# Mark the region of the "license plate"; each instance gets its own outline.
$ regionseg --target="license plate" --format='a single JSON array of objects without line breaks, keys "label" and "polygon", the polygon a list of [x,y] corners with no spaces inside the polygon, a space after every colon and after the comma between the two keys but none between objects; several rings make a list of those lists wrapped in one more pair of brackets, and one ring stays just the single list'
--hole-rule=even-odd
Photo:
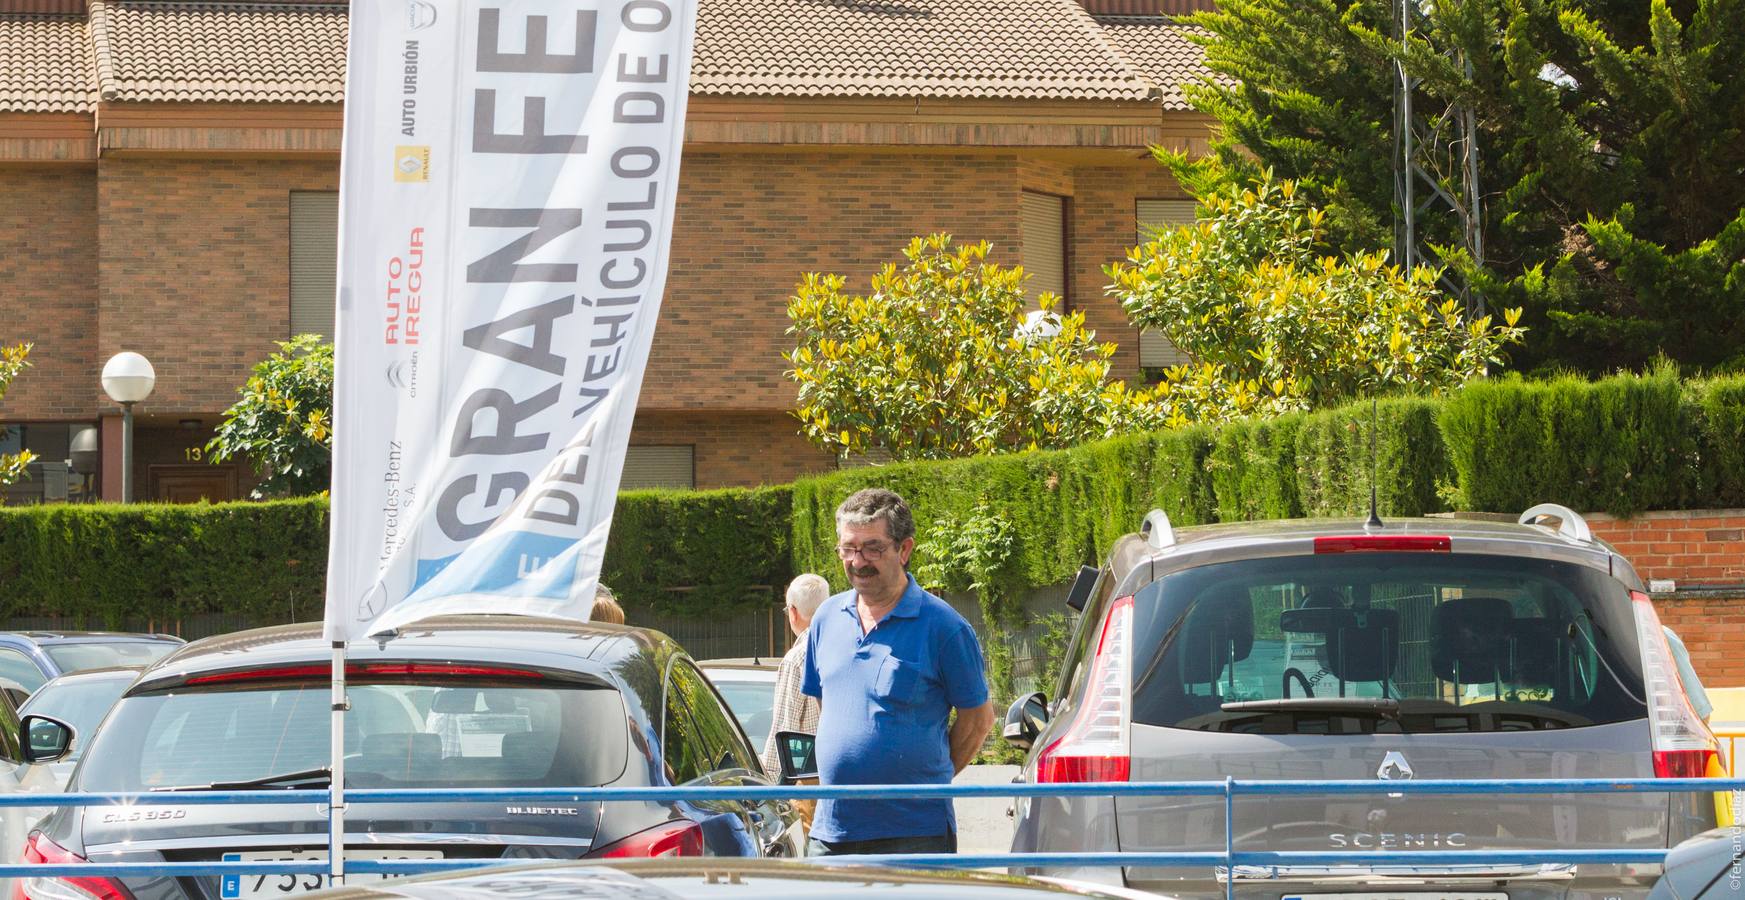
[{"label": "license plate", "polygon": [[1510,900],[1505,892],[1463,892],[1402,890],[1400,891],[1379,891],[1340,893],[1286,894],[1280,900]]},{"label": "license plate", "polygon": [[[221,877],[221,900],[247,900],[251,898],[282,897],[323,889],[331,886],[331,875],[305,873],[256,875],[226,874]],[[326,851],[260,851],[225,853],[221,859],[226,862],[324,862],[328,859]],[[422,860],[443,858],[441,851],[348,849],[345,857],[349,860]],[[400,876],[385,874],[347,873],[347,885],[384,880]]]}]

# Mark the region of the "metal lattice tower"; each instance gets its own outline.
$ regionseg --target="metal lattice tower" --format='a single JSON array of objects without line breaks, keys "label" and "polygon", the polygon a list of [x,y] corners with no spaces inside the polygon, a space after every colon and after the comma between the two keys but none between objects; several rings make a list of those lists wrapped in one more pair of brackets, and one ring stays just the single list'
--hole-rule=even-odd
[{"label": "metal lattice tower", "polygon": [[[1451,215],[1458,227],[1457,246],[1466,250],[1475,263],[1483,264],[1482,206],[1479,186],[1476,114],[1468,107],[1449,104],[1428,119],[1420,116],[1413,106],[1420,80],[1410,75],[1402,62],[1395,61],[1394,86],[1394,140],[1395,260],[1408,270],[1417,265],[1443,266],[1442,260],[1426,240],[1419,223]],[[1404,46],[1435,0],[1395,0],[1394,15],[1395,36]],[[1469,316],[1484,315],[1484,299],[1454,274],[1445,272],[1439,284],[1449,295],[1462,301]],[[1472,63],[1456,52],[1452,57],[1469,78],[1472,74]]]}]

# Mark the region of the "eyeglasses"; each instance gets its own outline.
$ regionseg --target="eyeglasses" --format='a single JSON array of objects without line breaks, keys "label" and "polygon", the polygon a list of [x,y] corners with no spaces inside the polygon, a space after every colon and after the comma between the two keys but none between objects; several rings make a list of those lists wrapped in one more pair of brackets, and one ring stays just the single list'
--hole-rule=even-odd
[{"label": "eyeglasses", "polygon": [[878,560],[887,552],[891,550],[891,546],[881,542],[874,542],[858,546],[839,544],[836,548],[839,558],[846,560],[857,555],[869,562]]}]

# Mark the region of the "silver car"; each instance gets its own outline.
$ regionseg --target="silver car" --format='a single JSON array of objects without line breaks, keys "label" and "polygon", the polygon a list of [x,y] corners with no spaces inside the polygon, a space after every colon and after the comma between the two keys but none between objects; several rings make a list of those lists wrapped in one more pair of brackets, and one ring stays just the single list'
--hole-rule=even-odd
[{"label": "silver car", "polygon": [[[1652,603],[1634,569],[1569,510],[1542,505],[1512,523],[1434,518],[1385,522],[1303,520],[1173,529],[1160,511],[1148,516],[1142,534],[1123,537],[1100,572],[1081,581],[1083,616],[1063,663],[1058,699],[1022,698],[1007,715],[1006,737],[1030,751],[1019,780],[1036,782],[1411,779],[1649,778],[1719,775],[1718,743],[1686,699]],[[1717,824],[1711,794],[1375,795],[1252,796],[1234,803],[1234,848],[1239,851],[1374,851],[1668,848]],[[1402,900],[1596,900],[1644,896],[1656,880],[1658,866],[1236,868],[1237,897],[1398,898]],[[1018,802],[1013,851],[1223,851],[1225,826],[1223,797],[1073,797]],[[1079,877],[1119,877],[1127,886],[1193,897],[1223,896],[1229,872],[1222,869],[1134,867],[1076,872]]]}]

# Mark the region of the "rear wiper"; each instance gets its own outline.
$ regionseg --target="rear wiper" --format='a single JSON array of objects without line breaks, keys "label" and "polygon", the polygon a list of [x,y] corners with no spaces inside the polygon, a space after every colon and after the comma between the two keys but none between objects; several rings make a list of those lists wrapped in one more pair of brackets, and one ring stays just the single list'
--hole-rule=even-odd
[{"label": "rear wiper", "polygon": [[158,787],[151,789],[156,792],[191,791],[223,791],[275,787],[290,789],[301,787],[321,787],[331,783],[331,768],[320,767],[311,769],[265,776],[253,779],[216,782],[200,785],[187,785]]},{"label": "rear wiper", "polygon": [[1398,719],[1400,707],[1399,700],[1388,698],[1303,697],[1294,698],[1228,702],[1221,704],[1220,710],[1227,713],[1260,712],[1354,713],[1361,714],[1370,714],[1390,719]]}]

